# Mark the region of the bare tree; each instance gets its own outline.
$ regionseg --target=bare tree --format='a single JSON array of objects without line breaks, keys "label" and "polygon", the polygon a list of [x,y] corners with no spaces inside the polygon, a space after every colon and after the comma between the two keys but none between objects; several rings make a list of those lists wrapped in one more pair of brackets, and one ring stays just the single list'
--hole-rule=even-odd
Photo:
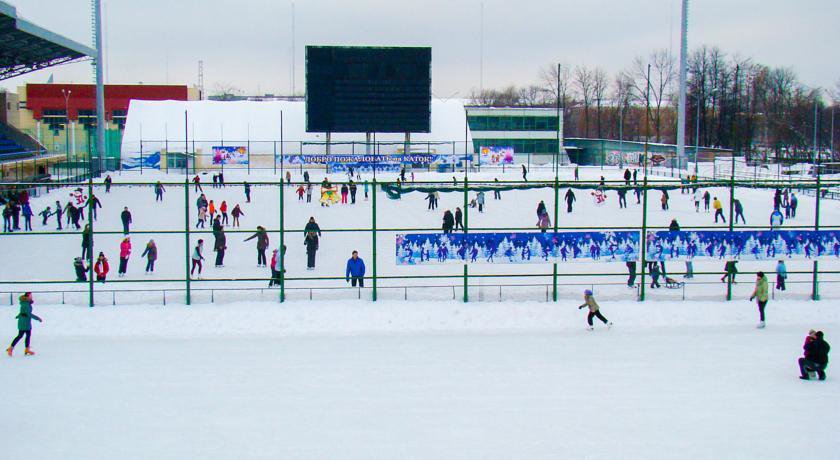
[{"label": "bare tree", "polygon": [[500,107],[521,106],[520,91],[512,85],[500,90],[486,89],[479,91],[473,90],[469,98],[472,104],[478,105]]},{"label": "bare tree", "polygon": [[545,106],[554,104],[554,97],[547,97],[547,95],[541,86],[532,84],[518,89],[518,92],[521,105],[532,107],[535,106]]},{"label": "bare tree", "polygon": [[234,100],[241,98],[243,94],[243,91],[229,82],[219,82],[214,85],[214,92],[212,97],[217,100],[227,101]]},{"label": "bare tree", "polygon": [[602,139],[601,110],[601,104],[605,97],[606,92],[608,88],[608,77],[606,71],[599,67],[596,67],[592,73],[592,91],[597,107],[597,111],[596,115],[597,119],[597,137]]},{"label": "bare tree", "polygon": [[622,140],[625,136],[624,121],[631,104],[633,96],[633,83],[628,75],[624,73],[620,73],[615,77],[614,84],[614,89],[612,97],[612,103],[615,108],[616,120],[618,127],[618,137]]},{"label": "bare tree", "polygon": [[[676,66],[674,57],[665,49],[653,51],[648,58],[636,57],[630,69],[626,73],[631,76],[633,81],[637,100],[644,101],[649,83],[650,100],[653,110],[653,118],[655,137],[658,141],[662,141],[662,108],[670,98],[673,82],[676,75]],[[648,65],[650,63],[650,82],[647,81]]]},{"label": "bare tree", "polygon": [[594,95],[594,79],[593,72],[583,65],[577,67],[574,72],[574,84],[584,108],[584,137],[589,137],[589,111]]},{"label": "bare tree", "polygon": [[569,130],[573,129],[573,124],[571,123],[570,114],[571,109],[568,94],[570,90],[569,85],[572,80],[571,73],[572,66],[568,65],[560,62],[558,70],[558,64],[550,64],[540,69],[539,76],[540,83],[545,93],[545,100],[557,104],[558,93],[563,113],[564,126],[564,130]]}]

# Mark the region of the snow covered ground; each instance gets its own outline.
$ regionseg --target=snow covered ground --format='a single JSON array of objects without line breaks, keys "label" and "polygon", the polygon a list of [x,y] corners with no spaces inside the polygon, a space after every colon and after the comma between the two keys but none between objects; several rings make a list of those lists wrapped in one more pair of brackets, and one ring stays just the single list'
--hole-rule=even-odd
[{"label": "snow covered ground", "polygon": [[[452,279],[381,279],[380,303],[367,302],[371,292],[345,289],[344,280],[289,280],[288,303],[277,303],[277,291],[264,289],[267,270],[255,266],[254,242],[241,242],[259,225],[278,230],[280,202],[277,186],[254,186],[253,202],[247,205],[240,185],[215,190],[204,184],[208,198],[243,206],[242,234],[227,228],[229,249],[224,268],[205,268],[204,279],[193,281],[193,306],[183,306],[185,236],[174,232],[184,229],[184,188],[169,186],[163,205],[155,205],[151,186],[95,187],[103,205],[97,225],[96,246],[112,260],[108,283],[97,285],[97,308],[87,308],[86,284],[37,284],[73,279],[72,258],[80,254],[80,234],[0,236],[0,302],[15,302],[20,290],[36,291],[35,312],[46,320],[35,324],[33,344],[37,357],[2,359],[0,371],[5,397],[0,399],[0,441],[4,458],[703,458],[790,458],[808,452],[830,457],[838,452],[838,388],[830,366],[827,382],[798,381],[796,363],[807,329],[822,329],[831,343],[838,330],[838,275],[821,274],[823,302],[809,302],[811,262],[790,262],[790,290],[775,293],[768,307],[768,329],[756,330],[756,306],[748,300],[753,276],[741,275],[732,302],[723,302],[725,287],[719,280],[722,262],[695,262],[696,279],[683,290],[649,290],[647,303],[636,302],[622,264],[586,263],[560,264],[560,301],[546,302],[552,266],[488,265],[470,267],[470,272],[497,276],[471,280],[469,304],[460,303],[462,266],[397,267],[394,258],[394,237],[405,228],[439,228],[442,211],[462,205],[462,193],[442,194],[439,210],[427,213],[422,194],[410,194],[397,201],[378,194],[379,257],[379,275],[452,275]],[[335,230],[341,227],[365,228],[371,226],[371,204],[360,189],[358,204],[326,208],[299,202],[290,189],[284,190],[288,277],[343,277],[344,261],[357,248],[371,270],[371,234]],[[471,228],[532,227],[539,199],[553,209],[552,189],[504,192],[500,202],[488,195],[486,213],[469,212]],[[560,226],[641,226],[641,207],[629,196],[629,209],[618,209],[614,193],[599,207],[581,189],[574,214],[560,213]],[[684,228],[714,225],[711,214],[695,211],[688,195],[672,193],[670,211],[659,210],[659,192],[650,192],[648,225],[664,227],[675,217]],[[583,289],[592,287],[615,328],[584,331],[585,313],[577,309]],[[771,206],[771,190],[738,190],[749,224],[767,225]],[[133,251],[126,279],[115,278],[122,206],[131,208]],[[316,271],[306,272],[301,230],[310,215],[324,228]],[[157,241],[161,255],[154,275],[145,276],[139,255],[149,237]],[[113,175],[115,181],[184,181],[184,176],[143,173]],[[813,225],[813,197],[801,197],[798,217],[785,225]],[[12,337],[17,306],[0,305],[2,335]],[[69,189],[58,189],[32,200],[36,213],[59,198],[65,203]],[[840,203],[824,200],[821,224],[838,225]],[[226,171],[227,182],[271,180],[271,174]],[[583,179],[617,179],[619,171],[583,168]],[[471,174],[471,179],[519,179],[518,171]],[[773,270],[773,263],[743,262],[740,270]],[[196,197],[191,188],[187,205],[193,229]],[[449,180],[451,175],[422,174],[417,180]],[[553,178],[551,172],[533,170],[528,179]],[[210,232],[190,235],[190,248],[200,236],[210,242]],[[728,207],[729,191],[712,189]],[[837,262],[824,261],[821,270],[838,270]],[[668,271],[679,276],[683,264],[671,263]],[[561,179],[571,180],[571,169],[563,169]],[[277,247],[278,233],[271,233],[271,247]],[[510,274],[541,274],[519,279]]]},{"label": "snow covered ground", "polygon": [[[809,452],[831,459],[840,447],[836,432],[840,391],[830,366],[826,382],[800,382],[795,363],[808,328],[823,329],[830,343],[838,330],[838,310],[830,302],[770,302],[767,329],[757,331],[755,306],[749,302],[602,302],[603,312],[616,326],[587,333],[576,297],[558,303],[344,302],[239,303],[216,305],[99,308],[35,305],[45,322],[34,327],[35,357],[4,359],[0,367],[5,397],[0,398],[0,437],[4,458],[166,459],[183,458],[739,458],[789,459]],[[5,321],[4,334],[11,335],[14,323]],[[8,319],[13,309],[0,306]]]}]

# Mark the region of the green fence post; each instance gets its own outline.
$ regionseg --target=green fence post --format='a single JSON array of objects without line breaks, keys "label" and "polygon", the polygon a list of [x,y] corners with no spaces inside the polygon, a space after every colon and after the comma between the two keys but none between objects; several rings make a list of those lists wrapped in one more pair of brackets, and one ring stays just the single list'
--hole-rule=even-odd
[{"label": "green fence post", "polygon": [[95,290],[94,285],[93,268],[94,264],[93,262],[94,240],[94,221],[93,217],[94,207],[92,200],[93,195],[92,190],[92,172],[89,165],[88,184],[88,222],[90,226],[90,247],[88,252],[89,270],[89,307],[93,307],[95,298],[94,292]]},{"label": "green fence post", "polygon": [[377,213],[377,207],[376,203],[377,191],[377,184],[375,176],[372,181],[372,301],[377,301],[377,219],[376,221]]},{"label": "green fence post", "polygon": [[283,179],[281,178],[279,186],[280,192],[280,246],[279,250],[281,254],[280,257],[280,301],[282,304],[285,300],[285,253],[284,246],[285,242],[284,211],[285,207]]},{"label": "green fence post", "polygon": [[[463,228],[465,239],[468,232],[468,216],[469,212],[468,199],[468,177],[465,172],[464,183],[464,228]],[[468,290],[468,265],[465,260],[463,267],[463,300],[465,303],[469,301]],[[465,171],[466,169],[466,163],[465,165]]]},{"label": "green fence post", "polygon": [[[647,174],[645,173],[643,180],[643,210],[642,228],[640,242],[641,259],[640,260],[641,264],[640,283],[639,301],[644,301],[645,297],[646,279],[645,281],[646,271],[646,251],[647,223],[648,183]],[[645,158],[646,161],[647,154]]]},{"label": "green fence post", "polygon": [[190,262],[191,258],[190,251],[190,230],[189,207],[189,188],[190,188],[188,176],[185,176],[185,180],[184,184],[185,190],[185,208],[185,257],[185,274],[186,296],[185,301],[186,305],[191,305],[190,278]]},{"label": "green fence post", "polygon": [[[735,156],[733,151],[731,163],[730,186],[729,220],[729,227],[730,235],[734,228],[734,224],[733,220],[734,214],[734,191],[735,185],[734,181],[735,173]],[[727,287],[726,300],[729,301],[732,299],[732,275],[727,278]]]},{"label": "green fence post", "polygon": [[[555,170],[554,187],[554,231],[555,237],[558,230],[558,212],[559,200],[558,177]],[[556,260],[553,264],[553,301],[556,302],[558,295],[557,289],[558,273],[558,266]]]},{"label": "green fence post", "polygon": [[[820,201],[821,183],[819,167],[817,164],[816,190],[815,213],[815,222],[814,227],[815,231],[819,231],[820,222]],[[820,300],[818,274],[818,257],[813,262],[812,287],[812,300],[816,301]]]}]

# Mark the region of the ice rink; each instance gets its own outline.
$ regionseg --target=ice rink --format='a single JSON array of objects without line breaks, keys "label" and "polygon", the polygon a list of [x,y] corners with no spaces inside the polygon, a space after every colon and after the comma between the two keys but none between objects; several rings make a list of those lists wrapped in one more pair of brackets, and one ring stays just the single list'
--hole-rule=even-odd
[{"label": "ice rink", "polygon": [[295,302],[284,304],[242,304],[184,307],[132,306],[119,308],[35,307],[46,323],[34,326],[35,357],[4,358],[0,371],[6,397],[0,399],[3,458],[84,458],[89,459],[210,458],[795,458],[807,451],[830,459],[840,446],[836,433],[840,390],[829,366],[827,382],[800,382],[796,363],[808,328],[823,328],[830,343],[838,328],[838,312],[830,303],[789,302],[769,304],[767,329],[755,330],[756,310],[751,302],[602,302],[603,312],[616,326],[588,332],[576,298],[554,304],[538,303]]}]

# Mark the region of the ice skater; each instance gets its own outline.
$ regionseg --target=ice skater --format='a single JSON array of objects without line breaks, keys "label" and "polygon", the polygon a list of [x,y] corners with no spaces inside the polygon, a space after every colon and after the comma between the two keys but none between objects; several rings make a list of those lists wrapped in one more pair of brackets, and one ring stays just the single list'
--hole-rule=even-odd
[{"label": "ice skater", "polygon": [[202,262],[205,258],[203,256],[203,239],[199,239],[196,246],[193,251],[191,258],[192,266],[191,265],[190,275],[192,276],[198,267],[198,277],[200,280],[202,268]]},{"label": "ice skater", "polygon": [[6,350],[9,357],[12,357],[14,348],[22,337],[24,338],[25,350],[25,355],[30,356],[35,354],[30,348],[30,344],[32,325],[32,318],[42,323],[43,321],[40,317],[32,313],[32,306],[34,302],[31,292],[27,292],[19,297],[20,309],[19,314],[15,317],[18,321],[18,334],[13,340],[11,344]]},{"label": "ice skater", "polygon": [[601,314],[599,304],[595,301],[592,290],[588,289],[584,291],[584,303],[577,308],[582,309],[588,306],[589,312],[587,318],[588,328],[586,329],[590,331],[594,329],[593,322],[593,318],[596,317],[602,321],[609,328],[613,325]]},{"label": "ice skater", "polygon": [[765,308],[769,299],[767,278],[763,272],[758,272],[754,290],[749,300],[751,301],[756,299],[760,317],[760,321],[757,328],[762,329],[765,327]]}]

